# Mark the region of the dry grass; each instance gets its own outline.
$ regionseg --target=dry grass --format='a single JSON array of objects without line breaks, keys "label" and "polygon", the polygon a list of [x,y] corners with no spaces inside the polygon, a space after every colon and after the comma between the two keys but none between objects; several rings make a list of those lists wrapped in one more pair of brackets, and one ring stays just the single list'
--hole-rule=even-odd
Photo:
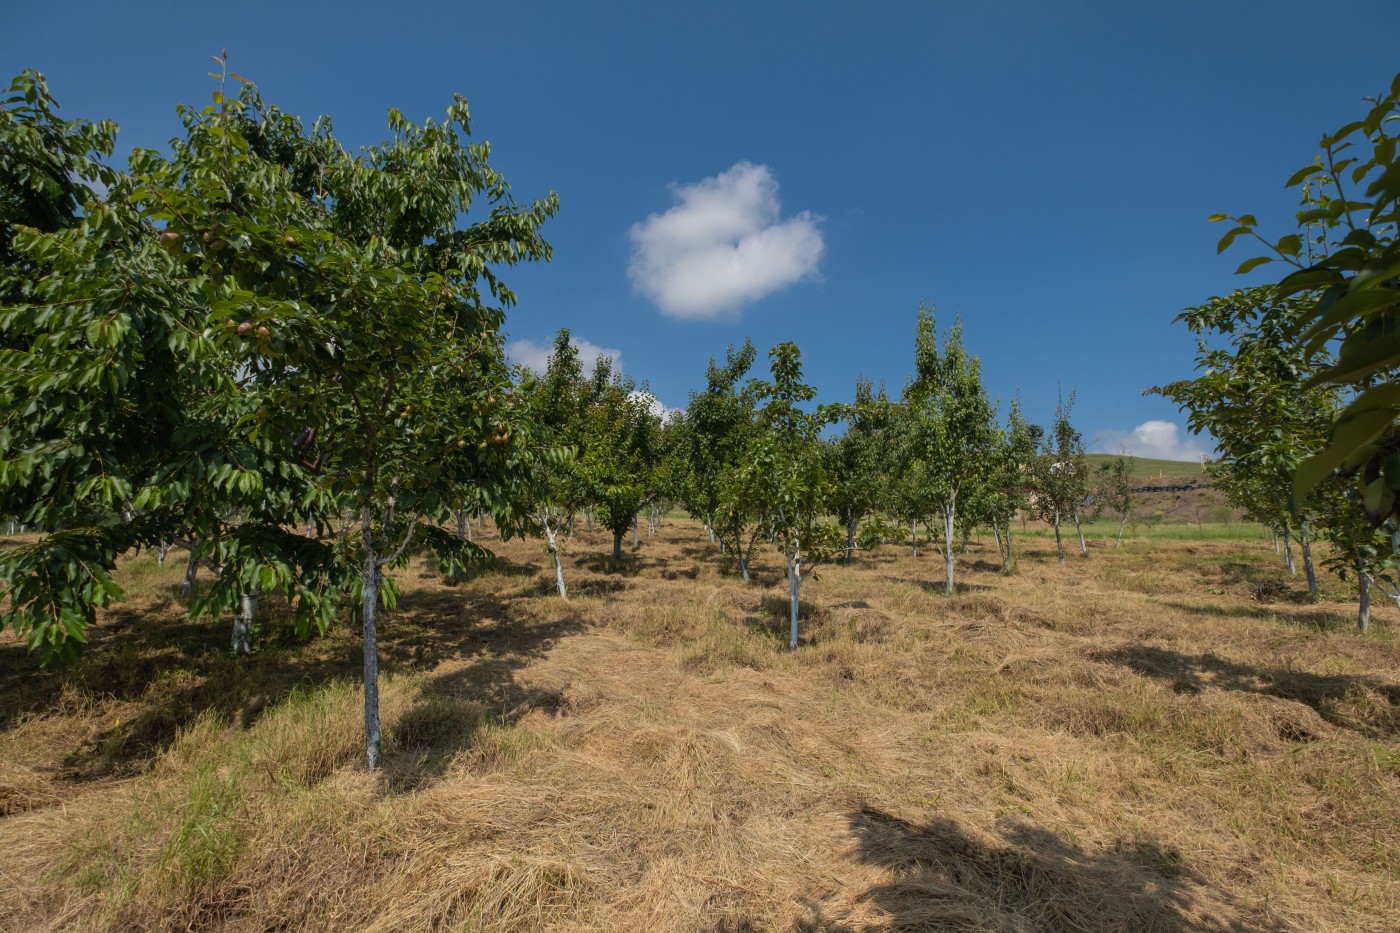
[{"label": "dry grass", "polygon": [[[697,526],[673,521],[616,568],[600,557],[610,542],[574,540],[567,555],[573,599],[556,599],[537,543],[504,544],[499,566],[451,587],[422,567],[406,571],[400,608],[384,625],[386,769],[376,778],[359,770],[358,642],[348,629],[299,645],[274,607],[254,658],[229,658],[222,626],[185,624],[170,593],[180,571],[140,557],[124,568],[135,598],[102,620],[91,652],[70,672],[38,672],[17,642],[0,643],[0,928],[19,930],[231,929],[500,930],[1388,930],[1400,914],[1400,675],[1394,627],[1382,608],[1371,636],[1355,635],[1340,585],[1310,604],[1261,542],[1136,542],[1058,567],[1051,542],[1027,538],[1019,575],[1000,577],[980,547],[962,559],[964,591],[947,598],[933,584],[942,562],[888,547],[827,571],[805,590],[803,646],[787,652],[782,569],[771,560],[751,587],[726,574]],[[1265,581],[1283,581],[1268,604],[1254,598]]]}]

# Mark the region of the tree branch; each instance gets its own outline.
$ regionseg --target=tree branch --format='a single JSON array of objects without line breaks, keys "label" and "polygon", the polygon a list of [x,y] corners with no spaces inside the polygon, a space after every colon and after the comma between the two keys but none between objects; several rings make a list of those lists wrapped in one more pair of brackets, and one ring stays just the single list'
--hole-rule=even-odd
[{"label": "tree branch", "polygon": [[390,556],[376,560],[376,568],[382,568],[396,561],[404,552],[411,541],[416,527],[420,520],[421,516],[414,518],[410,524],[404,537],[396,551]]}]

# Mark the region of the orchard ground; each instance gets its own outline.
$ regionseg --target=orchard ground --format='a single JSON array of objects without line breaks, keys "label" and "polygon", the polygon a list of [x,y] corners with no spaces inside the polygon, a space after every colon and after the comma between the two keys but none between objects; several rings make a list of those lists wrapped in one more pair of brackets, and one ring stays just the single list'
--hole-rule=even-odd
[{"label": "orchard ground", "polygon": [[1018,534],[1019,572],[1001,575],[989,540],[960,557],[961,592],[941,594],[939,554],[890,544],[826,568],[803,589],[802,645],[786,650],[786,590],[779,557],[765,554],[753,586],[732,576],[698,524],[673,519],[614,566],[606,532],[573,537],[565,552],[571,599],[552,595],[552,571],[538,541],[488,542],[500,561],[453,584],[422,562],[400,572],[403,596],[381,626],[387,759],[378,777],[363,771],[358,639],[347,624],[304,644],[289,633],[286,610],[270,600],[257,654],[245,659],[228,654],[228,621],[186,623],[175,594],[185,561],[177,550],[162,569],[146,554],[121,564],[131,599],[101,617],[82,661],[67,671],[43,671],[15,638],[0,639],[0,928],[15,930],[235,929],[502,930],[1388,930],[1400,914],[1400,656],[1394,607],[1379,605],[1370,635],[1357,635],[1349,590],[1329,577],[1317,602],[1284,570],[1261,529],[1240,525],[1139,527],[1120,551],[1091,533],[1091,557],[1058,564],[1045,533]]}]

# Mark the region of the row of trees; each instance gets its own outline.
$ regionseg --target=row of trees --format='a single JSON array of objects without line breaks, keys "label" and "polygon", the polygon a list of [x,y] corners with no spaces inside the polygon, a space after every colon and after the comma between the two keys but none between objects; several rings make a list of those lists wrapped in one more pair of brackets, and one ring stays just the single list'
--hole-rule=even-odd
[{"label": "row of trees", "polygon": [[[605,356],[587,374],[566,329],[558,334],[544,374],[531,374],[521,389],[532,396],[550,442],[575,454],[546,468],[536,520],[553,560],[558,593],[568,594],[560,557],[560,533],[582,517],[612,530],[614,559],[620,559],[624,532],[637,529],[639,513],[678,504],[704,523],[727,563],[747,582],[757,549],[771,545],[782,558],[789,586],[790,644],[797,645],[801,584],[821,563],[907,532],[916,555],[921,527],[936,539],[944,560],[946,590],[956,590],[956,558],[974,529],[990,528],[1006,571],[1014,566],[1014,518],[1031,513],[1053,524],[1061,562],[1065,554],[1060,523],[1074,523],[1083,555],[1089,554],[1081,528],[1086,510],[1113,510],[1122,527],[1132,507],[1131,461],[1121,458],[1091,476],[1080,436],[1070,422],[1071,400],[1061,400],[1049,432],[1027,422],[1014,400],[1003,424],[982,385],[979,360],[966,351],[958,324],[940,337],[931,307],[918,314],[914,345],[915,372],[897,400],[862,378],[850,404],[814,405],[815,389],[803,380],[799,349],[787,342],[770,350],[768,378],[752,374],[758,351],[748,342],[708,365],[705,388],[692,394],[688,408],[663,419],[651,396],[615,372]],[[837,423],[845,430],[823,437]]]}]

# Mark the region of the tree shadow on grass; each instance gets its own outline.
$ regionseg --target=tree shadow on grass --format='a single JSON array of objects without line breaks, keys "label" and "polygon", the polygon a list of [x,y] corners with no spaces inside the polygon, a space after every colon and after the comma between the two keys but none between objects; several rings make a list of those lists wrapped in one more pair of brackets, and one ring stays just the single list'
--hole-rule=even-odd
[{"label": "tree shadow on grass", "polygon": [[1127,667],[1140,674],[1167,682],[1177,693],[1199,693],[1208,687],[1258,694],[1301,703],[1313,709],[1324,721],[1372,738],[1390,738],[1400,734],[1400,685],[1361,675],[1319,674],[1284,668],[1257,667],[1230,661],[1211,654],[1187,654],[1144,645],[1133,645],[1095,654],[1094,659]]},{"label": "tree shadow on grass", "polygon": [[651,570],[662,570],[670,564],[666,558],[625,552],[620,560],[614,560],[610,554],[587,554],[576,557],[572,562],[576,569],[604,575],[634,577]]},{"label": "tree shadow on grass", "polygon": [[431,564],[426,564],[415,574],[419,579],[438,580],[449,587],[481,579],[502,578],[531,577],[541,573],[542,564],[533,562],[518,563],[494,554],[490,559],[473,563],[454,575],[443,575]]},{"label": "tree shadow on grass", "polygon": [[537,710],[549,715],[566,715],[572,707],[569,698],[557,688],[522,686],[516,674],[553,648],[561,639],[587,629],[587,623],[573,615],[529,625],[500,625],[496,634],[486,633],[467,649],[474,651],[464,661],[428,678],[413,702],[386,733],[385,772],[391,789],[401,793],[422,790],[440,780],[465,753],[487,766],[533,743],[534,735],[518,726],[524,717]]},{"label": "tree shadow on grass", "polygon": [[[1044,829],[1019,821],[999,829],[1000,840],[988,843],[971,837],[950,820],[937,818],[922,827],[867,806],[848,815],[861,859],[889,870],[894,880],[870,889],[862,897],[892,917],[892,928],[930,930],[1103,930],[1216,933],[1285,930],[1281,924],[1229,897],[1208,890],[1176,850],[1144,839],[1126,840],[1113,849],[1097,851],[1081,847]],[[833,932],[842,928],[829,923],[807,928]]]},{"label": "tree shadow on grass", "polygon": [[[947,597],[946,583],[941,579],[936,581],[910,577],[890,576],[880,578],[889,583],[905,584],[915,586],[932,595],[943,597]],[[965,595],[973,593],[994,591],[995,587],[989,585],[963,582],[955,579],[954,596]]]},{"label": "tree shadow on grass", "polygon": [[1326,609],[1315,608],[1302,611],[1291,608],[1293,601],[1286,603],[1242,606],[1238,605],[1200,604],[1169,600],[1163,600],[1160,605],[1189,614],[1204,615],[1226,618],[1246,617],[1268,621],[1281,621],[1323,632],[1340,631],[1355,627],[1355,618],[1348,614]]},{"label": "tree shadow on grass", "polygon": [[[951,820],[939,818],[920,826],[868,806],[847,815],[858,859],[888,871],[891,880],[860,893],[856,900],[875,907],[884,921],[873,926],[868,917],[849,920],[844,909],[803,899],[799,905],[804,914],[793,923],[794,933],[853,933],[870,929],[1028,933],[1032,931],[1121,931],[1125,933],[1281,933],[1289,928],[1262,908],[1208,887],[1176,850],[1147,839],[1125,840],[1113,848],[1093,851],[1023,821],[1004,824],[990,843],[973,837]],[[726,917],[709,928],[714,933],[741,933],[768,928],[741,915]]]},{"label": "tree shadow on grass", "polygon": [[[65,780],[82,781],[141,770],[170,746],[180,731],[201,716],[211,713],[248,728],[295,689],[314,689],[337,681],[359,683],[363,665],[359,627],[341,618],[326,635],[303,642],[292,633],[289,608],[278,600],[266,599],[262,608],[264,634],[254,655],[241,657],[230,653],[228,618],[188,622],[179,608],[158,603],[144,609],[126,606],[110,611],[89,632],[91,640],[83,657],[69,669],[46,670],[18,641],[0,645],[0,729],[8,729],[27,716],[55,711],[80,712],[84,707],[114,701],[138,704],[132,715],[99,729],[64,757],[58,771]],[[560,637],[581,627],[577,621],[540,625],[514,610],[516,601],[532,597],[534,586],[497,593],[472,587],[410,589],[402,594],[396,609],[381,616],[379,648],[381,673],[398,674],[429,669],[454,658],[473,658],[472,669],[483,678],[482,697],[513,681],[513,670],[544,651]]]},{"label": "tree shadow on grass", "polygon": [[[760,597],[757,611],[746,614],[743,621],[752,630],[757,631],[786,644],[790,636],[790,601],[786,596],[766,595]],[[815,629],[826,619],[827,611],[824,607],[805,600],[799,600],[798,610],[799,643],[810,643]]]}]

